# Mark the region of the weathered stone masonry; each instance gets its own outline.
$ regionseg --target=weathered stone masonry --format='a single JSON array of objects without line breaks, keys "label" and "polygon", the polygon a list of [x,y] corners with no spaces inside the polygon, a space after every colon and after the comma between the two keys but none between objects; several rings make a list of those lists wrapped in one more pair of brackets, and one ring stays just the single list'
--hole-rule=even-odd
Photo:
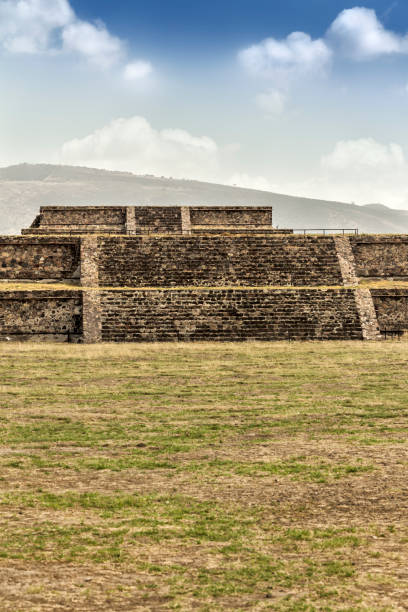
[{"label": "weathered stone masonry", "polygon": [[408,291],[401,289],[368,289],[358,285],[360,278],[383,278],[408,279],[408,236],[310,236],[290,235],[291,230],[277,230],[272,227],[271,207],[198,207],[100,206],[96,207],[43,207],[33,224],[21,237],[0,237],[0,280],[11,282],[33,282],[50,281],[72,285],[72,290],[51,289],[0,291],[0,339],[22,339],[95,342],[109,341],[212,340],[284,340],[355,339],[378,340],[385,329],[408,329]]},{"label": "weathered stone masonry", "polygon": [[63,206],[46,206],[40,208],[40,213],[36,218],[30,228],[22,230],[23,235],[28,234],[32,235],[41,234],[60,234],[69,233],[73,231],[77,234],[99,233],[104,231],[120,233],[124,233],[126,226],[126,207],[102,206],[76,207]]},{"label": "weathered stone masonry", "polygon": [[389,330],[395,330],[408,331],[408,289],[371,289],[371,292],[378,321],[381,331]]},{"label": "weathered stone masonry", "polygon": [[321,290],[225,289],[163,289],[159,290],[115,291],[101,291],[102,327],[102,340],[120,342],[191,340],[239,341],[248,340],[325,340],[363,339],[363,334],[352,289]]},{"label": "weathered stone masonry", "polygon": [[[355,291],[355,299],[363,334],[364,340],[380,340],[380,332],[373,300],[369,289],[357,288]],[[357,285],[359,281],[357,276],[355,260],[350,241],[349,236],[335,236],[334,240],[336,248],[344,286],[350,286]]]},{"label": "weathered stone masonry", "polygon": [[81,283],[83,287],[83,311],[82,315],[83,323],[83,341],[86,343],[96,343],[101,341],[101,315],[100,300],[98,269],[99,252],[98,249],[98,236],[86,236],[81,239]]},{"label": "weathered stone masonry", "polygon": [[[272,226],[272,207],[223,207],[205,206],[201,207],[177,206],[83,206],[68,207],[43,206],[30,228],[23,230],[23,234],[83,233],[88,234],[92,233],[141,234],[181,234],[228,231],[233,232],[259,231],[264,232],[277,232]],[[279,230],[279,233],[290,233],[292,230]]]},{"label": "weathered stone masonry", "polygon": [[363,278],[384,279],[382,278],[408,280],[408,235],[363,235],[349,238],[353,251],[356,263],[356,271],[358,277]]},{"label": "weathered stone masonry", "polygon": [[356,304],[359,314],[360,322],[363,333],[363,338],[366,340],[380,340],[380,330],[370,289],[366,288],[357,288],[355,291],[355,298]]},{"label": "weathered stone masonry", "polygon": [[98,237],[99,257],[99,281],[102,286],[158,287],[167,286],[228,286],[237,285],[260,286],[291,286],[342,285],[342,277],[333,237],[297,236],[242,235],[220,235],[125,237]]},{"label": "weathered stone masonry", "polygon": [[40,280],[51,279],[59,281],[79,278],[80,250],[80,238],[34,236],[24,237],[0,236],[0,280]]},{"label": "weathered stone masonry", "polygon": [[358,284],[358,280],[356,272],[355,260],[350,241],[348,236],[336,236],[333,238],[335,245],[338,259],[342,277],[342,280],[345,286],[352,286]]},{"label": "weathered stone masonry", "polygon": [[78,290],[58,291],[6,291],[0,292],[0,340],[48,340],[64,342],[70,341],[75,342],[80,340],[82,336],[82,292]]}]

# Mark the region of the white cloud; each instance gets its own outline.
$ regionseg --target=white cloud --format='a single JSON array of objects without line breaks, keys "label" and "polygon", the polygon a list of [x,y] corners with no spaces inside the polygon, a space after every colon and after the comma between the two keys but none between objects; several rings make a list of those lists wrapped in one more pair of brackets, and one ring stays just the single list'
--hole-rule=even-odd
[{"label": "white cloud", "polygon": [[259,93],[256,97],[256,103],[259,109],[268,114],[277,115],[281,114],[285,107],[286,99],[286,95],[280,91],[276,90],[270,90],[263,93]]},{"label": "white cloud", "polygon": [[272,186],[266,178],[262,176],[251,176],[245,173],[234,173],[227,182],[228,185],[236,186],[251,189],[261,190],[266,191],[272,191]]},{"label": "white cloud", "polygon": [[339,52],[350,58],[358,60],[365,60],[377,57],[381,55],[386,55],[400,53],[408,53],[408,38],[386,29],[377,17],[376,12],[372,9],[361,7],[355,7],[341,12],[331,25],[328,31],[328,39]]},{"label": "white cloud", "polygon": [[111,35],[103,24],[93,24],[86,22],[77,20],[68,25],[62,30],[63,48],[68,51],[75,52],[84,57],[89,61],[101,68],[108,68],[119,62],[124,53],[123,44],[121,40]]},{"label": "white cloud", "polygon": [[123,72],[123,76],[125,80],[130,81],[138,80],[147,76],[152,73],[153,69],[151,63],[143,60],[137,60],[126,65]]},{"label": "white cloud", "polygon": [[384,55],[397,54],[408,54],[408,34],[404,36],[386,29],[377,17],[375,10],[357,6],[340,12],[329,28],[325,36],[315,39],[305,32],[291,32],[284,40],[271,37],[240,51],[237,56],[241,64],[250,75],[270,81],[277,88],[266,93],[259,93],[256,97],[256,105],[267,113],[276,114],[281,113],[285,104],[285,96],[282,91],[288,93],[293,84],[301,79],[326,74],[330,68],[334,57],[344,56],[356,61],[370,59]]},{"label": "white cloud", "polygon": [[229,143],[223,147],[223,152],[227,153],[228,154],[234,154],[242,150],[242,144],[238,142],[233,142]]},{"label": "white cloud", "polygon": [[55,46],[54,34],[56,30],[64,27],[74,19],[74,14],[67,0],[0,0],[0,43],[9,53],[23,53],[32,54],[46,52]]},{"label": "white cloud", "polygon": [[386,168],[402,168],[406,163],[403,150],[401,146],[394,143],[386,144],[382,144],[371,138],[356,139],[358,140],[339,141],[331,153],[323,157],[321,161],[322,167],[333,170],[343,170],[355,172],[360,172],[363,170],[378,170]]},{"label": "white cloud", "polygon": [[[31,54],[64,52],[73,53],[99,68],[106,69],[118,64],[127,56],[125,43],[119,38],[111,34],[102,22],[92,23],[78,19],[68,0],[0,0],[0,45],[6,52],[14,54]],[[128,63],[124,69],[124,78],[128,80],[145,76],[151,71],[151,66],[146,62],[136,60]]]},{"label": "white cloud", "polygon": [[385,28],[377,16],[375,10],[359,6],[341,11],[329,28],[325,36],[313,40],[307,32],[293,32],[281,40],[271,37],[240,51],[238,57],[242,65],[251,75],[269,79],[281,87],[286,87],[292,82],[300,77],[325,73],[331,64],[331,60],[334,55],[342,55],[354,60],[367,60],[384,55],[397,54],[408,54],[408,34],[403,36]]},{"label": "white cloud", "polygon": [[308,34],[301,32],[294,32],[281,41],[274,38],[268,38],[240,52],[239,59],[246,70],[253,75],[272,79],[281,83],[285,83],[296,77],[305,74],[323,73],[330,63],[331,51],[323,39],[313,40]]},{"label": "white cloud", "polygon": [[284,186],[285,192],[307,197],[311,197],[362,204],[373,203],[380,203],[398,208],[406,208],[408,203],[408,164],[403,149],[399,144],[393,143],[384,144],[377,141],[373,138],[360,139],[338,142],[330,153],[322,157],[320,163],[320,170],[306,181]]},{"label": "white cloud", "polygon": [[293,32],[284,39],[280,40],[271,37],[240,51],[237,58],[249,75],[271,81],[275,88],[265,92],[258,93],[255,99],[256,105],[264,112],[268,114],[282,114],[286,101],[286,93],[295,82],[306,77],[321,76],[325,74],[331,63],[332,51],[323,39],[312,39],[309,34],[302,32]]},{"label": "white cloud", "polygon": [[135,116],[127,119],[120,118],[84,137],[71,140],[63,145],[60,156],[62,163],[82,165],[107,169],[129,171],[139,174],[151,174],[169,176],[176,178],[189,178],[205,180],[214,179],[218,165],[218,148],[214,140],[206,136],[194,136],[182,129],[155,130],[144,117]]},{"label": "white cloud", "polygon": [[337,142],[331,152],[321,158],[320,164],[314,172],[310,172],[307,179],[280,180],[275,178],[273,183],[267,177],[236,173],[228,180],[227,184],[291,195],[343,202],[353,202],[358,204],[381,203],[392,207],[406,209],[408,205],[408,162],[401,146],[395,143],[383,144],[372,138]]}]

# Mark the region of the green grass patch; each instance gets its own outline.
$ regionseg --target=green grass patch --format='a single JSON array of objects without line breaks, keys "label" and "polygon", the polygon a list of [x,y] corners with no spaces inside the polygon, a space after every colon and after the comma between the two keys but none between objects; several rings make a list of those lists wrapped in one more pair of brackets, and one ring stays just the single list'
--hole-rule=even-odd
[{"label": "green grass patch", "polygon": [[[404,373],[408,363],[408,342],[390,343],[334,342],[328,343],[156,344],[81,346],[0,344],[0,567],[33,568],[45,587],[33,585],[31,596],[22,584],[27,609],[42,609],[37,594],[50,610],[74,596],[79,609],[121,609],[232,610],[379,612],[403,607],[398,570],[406,561],[407,529],[403,519],[408,423],[408,387]],[[70,570],[90,574],[89,584],[66,579],[58,587],[50,576],[50,567],[64,575]],[[16,602],[0,599],[0,608],[11,609]]]}]

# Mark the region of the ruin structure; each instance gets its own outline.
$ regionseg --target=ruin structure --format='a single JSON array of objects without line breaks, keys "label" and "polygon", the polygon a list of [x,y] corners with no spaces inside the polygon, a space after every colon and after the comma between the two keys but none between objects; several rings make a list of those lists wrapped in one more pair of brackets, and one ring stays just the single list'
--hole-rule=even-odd
[{"label": "ruin structure", "polygon": [[364,280],[408,280],[408,235],[303,235],[272,227],[272,207],[104,206],[48,206],[42,208],[30,228],[22,230],[22,236],[0,236],[0,340],[47,340],[72,342],[198,340],[379,340],[384,330],[408,330],[408,287],[369,288]]}]

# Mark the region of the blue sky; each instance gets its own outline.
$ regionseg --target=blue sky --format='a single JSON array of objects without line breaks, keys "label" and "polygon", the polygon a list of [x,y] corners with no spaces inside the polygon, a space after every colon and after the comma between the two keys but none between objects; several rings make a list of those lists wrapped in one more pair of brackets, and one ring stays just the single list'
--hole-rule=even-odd
[{"label": "blue sky", "polygon": [[0,0],[0,165],[29,161],[75,164],[240,185],[308,196],[363,203],[379,202],[408,210],[408,3],[404,0],[374,0],[370,2],[346,2],[339,0],[220,0],[216,1],[36,0]]},{"label": "blue sky", "polygon": [[370,2],[346,2],[339,0],[216,0],[209,1],[175,0],[170,1],[156,0],[133,1],[91,0],[78,0],[71,3],[81,17],[92,21],[96,15],[111,25],[115,32],[130,40],[141,38],[148,47],[152,46],[168,50],[168,46],[182,49],[186,41],[193,50],[210,52],[214,44],[219,49],[250,43],[255,40],[271,36],[284,37],[291,31],[299,30],[308,32],[315,37],[319,36],[342,10],[356,6],[361,6],[375,9],[378,15],[389,28],[404,32],[404,24],[408,19],[408,4],[403,0],[374,0]]}]

